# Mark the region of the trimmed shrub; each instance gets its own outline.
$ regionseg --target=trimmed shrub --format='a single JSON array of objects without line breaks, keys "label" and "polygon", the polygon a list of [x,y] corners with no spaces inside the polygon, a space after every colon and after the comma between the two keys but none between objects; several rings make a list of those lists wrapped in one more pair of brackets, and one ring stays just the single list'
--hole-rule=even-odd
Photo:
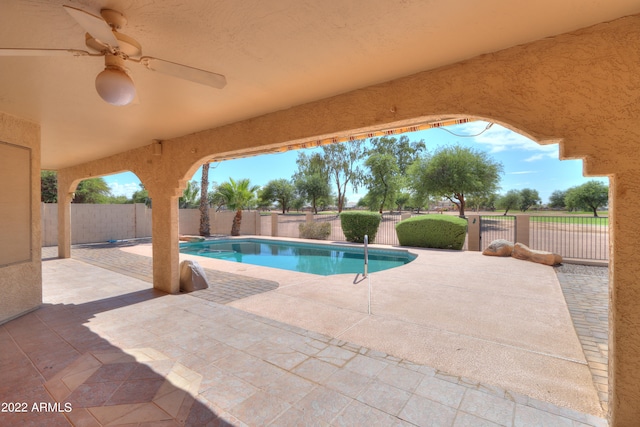
[{"label": "trimmed shrub", "polygon": [[401,246],[408,246],[432,248],[461,250],[464,244],[467,228],[467,221],[462,218],[444,215],[429,215],[410,218],[396,224],[396,232]]},{"label": "trimmed shrub", "polygon": [[346,240],[350,242],[363,243],[365,235],[368,235],[368,239],[369,243],[374,243],[379,225],[381,221],[381,214],[374,212],[352,211],[350,212],[343,212],[340,214],[341,226],[345,236]]},{"label": "trimmed shrub", "polygon": [[299,224],[299,237],[302,238],[309,239],[326,240],[329,236],[331,232],[331,224],[327,222],[321,223],[311,222],[313,223],[307,223]]}]

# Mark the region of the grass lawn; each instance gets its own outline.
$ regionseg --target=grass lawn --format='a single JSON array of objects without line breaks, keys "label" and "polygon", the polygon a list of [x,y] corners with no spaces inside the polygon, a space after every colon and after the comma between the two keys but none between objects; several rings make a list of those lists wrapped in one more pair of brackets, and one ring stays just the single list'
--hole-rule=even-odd
[{"label": "grass lawn", "polygon": [[[530,215],[530,222],[553,223],[573,224],[596,225],[608,225],[608,211],[598,211],[598,217],[594,217],[592,212],[588,211],[567,212],[565,211],[526,211],[524,215]],[[506,216],[513,218],[511,215],[524,214],[519,211],[512,211]],[[499,215],[504,214],[504,211],[496,211],[490,215]]]}]

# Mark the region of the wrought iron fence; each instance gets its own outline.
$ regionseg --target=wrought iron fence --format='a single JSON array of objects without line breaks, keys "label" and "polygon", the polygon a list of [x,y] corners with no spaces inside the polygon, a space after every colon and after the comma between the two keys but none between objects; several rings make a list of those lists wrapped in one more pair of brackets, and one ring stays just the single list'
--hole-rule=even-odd
[{"label": "wrought iron fence", "polygon": [[[394,226],[401,220],[401,215],[398,213],[385,213],[382,217],[375,239],[374,243],[378,244],[393,245],[397,245],[399,244]],[[346,240],[341,225],[339,214],[319,214],[314,216],[314,221],[319,222],[329,222],[331,225],[331,233],[329,237],[330,240],[338,241],[342,241]]]},{"label": "wrought iron fence", "polygon": [[345,241],[346,239],[342,230],[339,214],[330,213],[332,214],[317,214],[313,216],[315,222],[327,223],[331,223],[331,232],[328,239],[334,241]]},{"label": "wrought iron fence", "polygon": [[530,232],[530,248],[560,254],[564,258],[570,258],[594,260],[609,260],[609,238],[608,217],[551,216],[531,216],[529,228]]},{"label": "wrought iron fence", "polygon": [[499,239],[503,239],[508,241],[515,242],[516,238],[516,217],[511,215],[482,215],[480,218],[480,249],[483,250],[487,248],[492,241]]},{"label": "wrought iron fence", "polygon": [[299,224],[305,223],[306,219],[305,214],[288,214],[286,215],[278,215],[278,237],[284,237],[299,238]]},{"label": "wrought iron fence", "polygon": [[[480,219],[480,250],[485,250],[493,240],[502,239],[514,242],[527,240],[521,236],[517,236],[517,232],[526,232],[527,228],[516,227],[518,221],[529,221],[529,232],[528,246],[533,249],[547,251],[560,254],[565,258],[571,258],[589,260],[608,260],[608,246],[609,240],[608,217],[545,216],[482,215]],[[402,215],[395,213],[384,213],[374,243],[388,245],[399,245],[395,229],[395,225],[401,220]],[[305,214],[298,215],[278,215],[277,235],[283,237],[299,238],[299,225],[307,221]],[[313,221],[331,223],[329,241],[346,241],[338,213],[313,215]],[[262,221],[262,235],[271,235],[271,224],[272,216],[263,216]],[[463,250],[468,249],[466,240]]]}]

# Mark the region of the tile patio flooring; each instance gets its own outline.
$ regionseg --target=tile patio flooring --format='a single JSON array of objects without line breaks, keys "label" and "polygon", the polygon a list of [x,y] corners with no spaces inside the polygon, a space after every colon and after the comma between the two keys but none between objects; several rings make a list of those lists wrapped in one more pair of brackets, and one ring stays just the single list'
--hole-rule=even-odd
[{"label": "tile patio flooring", "polygon": [[[223,425],[276,426],[327,425],[367,426],[487,426],[604,427],[605,420],[415,363],[191,295],[166,295],[149,288],[149,282],[118,272],[132,267],[126,263],[106,269],[77,259],[50,259],[43,261],[44,305],[38,310],[0,326],[0,402],[26,402],[25,413],[0,412],[0,425],[69,425],[212,426]],[[45,247],[44,259],[50,255]],[[109,257],[103,253],[102,263]]]}]

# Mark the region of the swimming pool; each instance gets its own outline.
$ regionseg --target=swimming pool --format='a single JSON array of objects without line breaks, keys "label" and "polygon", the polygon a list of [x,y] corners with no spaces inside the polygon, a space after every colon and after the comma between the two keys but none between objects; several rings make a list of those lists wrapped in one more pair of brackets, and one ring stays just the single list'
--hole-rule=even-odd
[{"label": "swimming pool", "polygon": [[[314,244],[249,238],[245,239],[213,240],[195,243],[184,243],[179,246],[181,253],[201,256],[249,264],[295,271],[327,276],[336,274],[353,273],[363,273],[364,251],[362,247],[348,247],[337,245]],[[406,264],[414,260],[416,256],[405,251],[399,250],[368,249],[369,260],[368,271],[373,272],[385,270]]]}]

